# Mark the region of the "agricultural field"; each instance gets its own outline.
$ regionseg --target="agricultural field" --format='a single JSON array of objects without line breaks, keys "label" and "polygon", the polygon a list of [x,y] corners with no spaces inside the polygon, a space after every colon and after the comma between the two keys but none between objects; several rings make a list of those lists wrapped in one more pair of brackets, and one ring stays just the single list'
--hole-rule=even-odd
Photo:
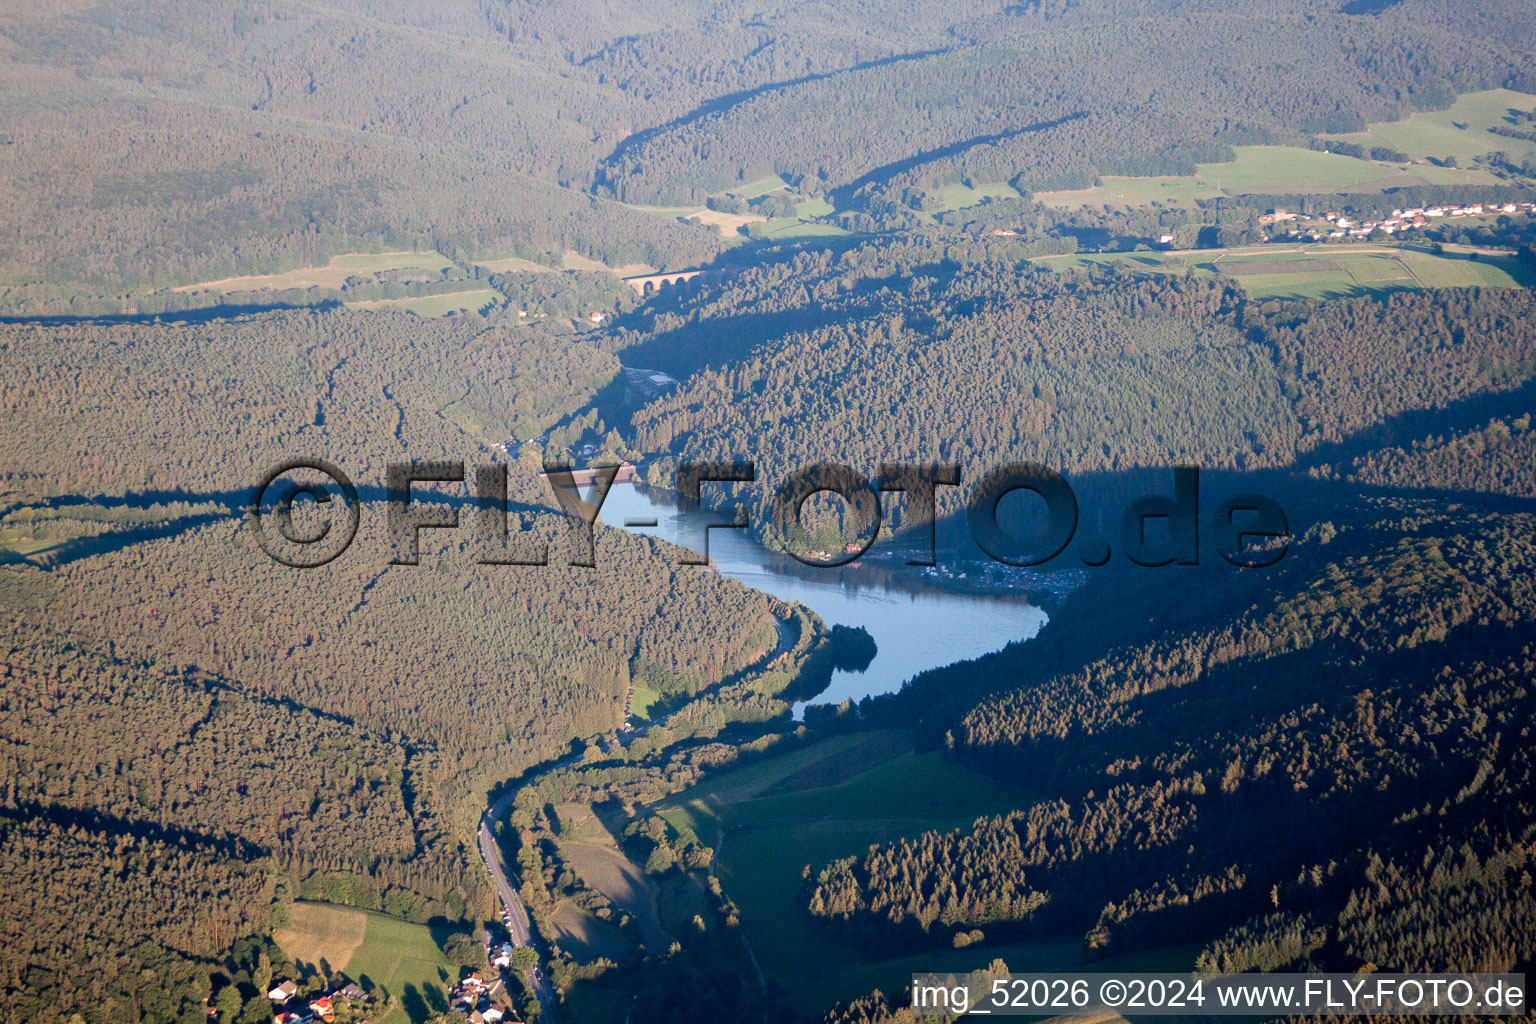
[{"label": "agricultural field", "polygon": [[1080,948],[1078,943],[1011,945],[982,944],[968,949],[883,960],[827,934],[803,911],[802,868],[809,863],[814,870],[832,859],[862,852],[869,844],[969,824],[978,816],[1028,805],[1030,794],[957,767],[936,753],[914,753],[908,733],[887,731],[834,738],[721,775],[662,803],[657,809],[675,829],[688,829],[710,846],[724,833],[717,866],[724,890],[741,908],[744,931],[765,973],[785,987],[792,1002],[805,1013],[880,987],[889,992],[903,986],[918,960],[932,968],[984,966],[994,956],[1011,956],[1020,969],[1057,967],[1071,961]]},{"label": "agricultural field", "polygon": [[1529,111],[1536,107],[1536,96],[1502,89],[1462,95],[1448,110],[1414,113],[1406,120],[1372,125],[1362,132],[1326,136],[1367,146],[1385,146],[1418,158],[1453,157],[1463,164],[1494,151],[1503,151],[1518,161],[1536,155],[1536,143],[1495,135],[1488,129],[1507,124],[1505,119],[1510,109]]},{"label": "agricultural field", "polygon": [[1197,165],[1196,180],[1206,183],[1220,192],[1243,194],[1269,191],[1326,193],[1397,175],[1406,168],[1402,165],[1393,165],[1338,154],[1285,146],[1235,146],[1236,160],[1229,162]]},{"label": "agricultural field", "polygon": [[629,204],[632,209],[667,220],[675,220],[681,218],[686,218],[703,207],[696,206],[657,206]]},{"label": "agricultural field", "polygon": [[325,267],[304,267],[278,274],[241,276],[182,286],[172,289],[177,292],[194,292],[205,291],[225,294],[234,292],[319,288],[330,290],[340,289],[349,278],[368,276],[378,277],[394,271],[421,270],[423,279],[436,277],[442,270],[452,265],[451,261],[437,252],[398,251],[378,253],[353,253],[334,256]]},{"label": "agricultural field", "polygon": [[835,207],[824,198],[817,197],[803,200],[796,205],[796,216],[803,220],[814,219],[830,215],[835,212]]},{"label": "agricultural field", "polygon": [[286,955],[305,963],[343,973],[372,994],[384,993],[395,998],[395,1004],[379,1019],[378,1024],[416,1024],[447,1009],[446,984],[459,976],[459,968],[447,960],[428,926],[409,923],[380,914],[325,903],[295,902],[290,909],[290,923],[272,936]]},{"label": "agricultural field", "polygon": [[541,274],[558,273],[560,268],[550,266],[519,257],[508,257],[504,258],[478,261],[476,265],[491,273],[508,273],[512,272]]},{"label": "agricultural field", "polygon": [[1263,262],[1255,266],[1254,258],[1220,259],[1215,264],[1222,272],[1231,275],[1254,298],[1329,298],[1384,294],[1401,289],[1448,287],[1479,287],[1502,288],[1521,287],[1525,274],[1513,259],[1481,258],[1474,260],[1462,255],[1437,255],[1416,250],[1380,252],[1343,252],[1304,257]]},{"label": "agricultural field", "polygon": [[274,939],[286,955],[296,963],[313,967],[327,973],[344,968],[364,941],[367,926],[367,915],[365,911],[322,903],[296,902],[289,909],[290,925],[274,932]]},{"label": "agricultural field", "polygon": [[584,1024],[618,1024],[625,1020],[631,1003],[629,995],[620,990],[591,983],[582,983],[574,986],[565,995],[562,1007],[563,1018]]},{"label": "agricultural field", "polygon": [[1037,193],[1036,200],[1059,209],[1077,209],[1084,206],[1147,207],[1154,205],[1185,205],[1223,195],[1303,193],[1319,194],[1380,191],[1387,188],[1421,185],[1490,184],[1498,180],[1484,170],[1446,168],[1424,163],[1390,164],[1337,154],[1285,146],[1235,146],[1235,161],[1198,165],[1195,176],[1124,177],[1104,176],[1100,185],[1088,189]]},{"label": "agricultural field", "polygon": [[767,218],[759,214],[735,214],[704,208],[689,215],[686,219],[711,227],[718,227],[727,235],[737,233],[739,229],[749,224],[766,222]]},{"label": "agricultural field", "polygon": [[[627,912],[634,918],[643,942],[653,951],[664,951],[673,939],[663,926],[658,890],[649,878],[623,854],[612,834],[588,806],[564,803],[558,810],[561,826],[558,844],[561,856],[589,886],[603,893],[617,907]],[[605,944],[621,946],[614,928],[584,914],[586,921],[568,916],[567,923],[581,926],[579,931],[573,928],[570,934],[580,942],[594,947]]]},{"label": "agricultural field", "polygon": [[[777,241],[811,237],[839,236],[849,234],[843,228],[819,220],[834,213],[836,209],[825,198],[800,198],[795,207],[794,216],[769,218],[757,213],[728,213],[710,209],[706,206],[633,206],[637,210],[663,218],[683,220],[718,229],[727,245],[742,244],[741,229],[753,224],[762,224],[762,237]],[[775,175],[717,194],[748,201],[773,192],[786,191],[791,201],[798,198],[782,178]]]},{"label": "agricultural field", "polygon": [[608,267],[600,261],[587,257],[573,250],[568,250],[563,253],[561,262],[563,269],[570,270],[598,272],[609,271]]},{"label": "agricultural field", "polygon": [[505,301],[505,296],[495,289],[485,288],[434,295],[353,302],[345,304],[350,308],[405,312],[425,317],[435,317],[472,310],[478,311],[495,304]]},{"label": "agricultural field", "polygon": [[750,200],[769,193],[791,187],[780,175],[772,175],[743,185],[738,188],[728,190],[727,194],[746,200]]},{"label": "agricultural field", "polygon": [[1198,200],[1215,198],[1222,194],[1212,186],[1191,176],[1123,177],[1103,176],[1100,185],[1084,189],[1035,193],[1033,198],[1046,205],[1065,210],[1081,209],[1086,206],[1139,207],[1191,205]]},{"label": "agricultural field", "polygon": [[1449,287],[1511,288],[1536,286],[1530,271],[1509,257],[1479,256],[1449,251],[1440,256],[1426,251],[1375,246],[1320,245],[1290,248],[1273,246],[1230,250],[1201,250],[1074,255],[1043,258],[1035,261],[1056,269],[1095,264],[1119,263],[1141,272],[1228,276],[1254,298],[1323,299],[1385,294],[1402,289]]}]

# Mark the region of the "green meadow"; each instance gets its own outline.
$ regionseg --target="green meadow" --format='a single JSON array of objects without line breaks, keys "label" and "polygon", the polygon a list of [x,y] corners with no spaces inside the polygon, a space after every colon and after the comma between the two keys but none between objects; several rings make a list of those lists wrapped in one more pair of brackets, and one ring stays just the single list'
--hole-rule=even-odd
[{"label": "green meadow", "polygon": [[1536,107],[1536,96],[1502,89],[1463,95],[1447,110],[1413,113],[1407,120],[1371,125],[1364,132],[1327,136],[1367,146],[1385,146],[1418,158],[1455,156],[1460,163],[1492,152],[1503,151],[1517,159],[1536,155],[1536,143],[1495,135],[1488,129],[1509,123],[1505,120],[1510,109],[1529,111]]},{"label": "green meadow", "polygon": [[408,923],[385,915],[326,903],[297,902],[290,909],[290,924],[274,933],[274,939],[287,955],[317,967],[323,965],[342,972],[372,994],[393,996],[395,1002],[378,1020],[378,1024],[418,1024],[447,1010],[447,985],[458,978],[460,970],[445,957],[429,926]]},{"label": "green meadow", "polygon": [[1025,791],[976,774],[945,760],[939,752],[914,753],[907,732],[888,731],[836,737],[720,775],[659,805],[657,809],[675,828],[691,830],[709,845],[724,831],[718,866],[723,888],[741,909],[744,930],[765,973],[785,987],[792,1002],[805,1013],[880,988],[888,992],[905,986],[913,969],[979,968],[1000,955],[1021,970],[1061,967],[1081,954],[1078,942],[983,944],[959,951],[945,947],[919,956],[880,958],[828,934],[806,912],[801,870],[809,864],[813,872],[834,858],[862,853],[870,844],[969,825],[975,818],[1028,805],[1034,798]]},{"label": "green meadow", "polygon": [[1016,198],[1021,194],[1006,182],[992,182],[969,187],[963,184],[955,184],[942,187],[937,192],[942,205],[942,212],[965,208],[979,203],[988,198]]},{"label": "green meadow", "polygon": [[1531,271],[1511,258],[1483,256],[1473,259],[1469,253],[1449,251],[1440,255],[1416,249],[1396,249],[1367,243],[1359,246],[1319,245],[1289,248],[1274,246],[1227,250],[1079,254],[1043,258],[1035,261],[1057,270],[1090,265],[1117,264],[1138,272],[1203,276],[1226,275],[1255,299],[1326,299],[1385,294],[1404,289],[1447,287],[1511,288],[1536,286]]},{"label": "green meadow", "polygon": [[727,190],[727,194],[743,199],[749,200],[774,191],[789,188],[788,182],[778,175],[772,175],[743,185],[739,187]]},{"label": "green meadow", "polygon": [[773,218],[764,225],[763,237],[778,240],[787,240],[796,238],[840,236],[850,234],[846,230],[834,224],[790,218]]},{"label": "green meadow", "polygon": [[[1087,189],[1037,193],[1038,201],[1066,210],[1085,206],[1138,207],[1187,204],[1224,195],[1283,193],[1321,194],[1380,191],[1389,188],[1422,185],[1493,184],[1498,180],[1482,169],[1445,167],[1423,162],[1394,164],[1304,148],[1284,146],[1234,146],[1235,160],[1221,163],[1198,164],[1194,175],[1143,177],[1103,176],[1099,185]],[[1412,156],[1452,154],[1443,150],[1421,154],[1383,140],[1372,139],[1367,144],[1392,146]],[[1511,143],[1517,142],[1482,131],[1486,139]],[[1515,153],[1515,146],[1489,145],[1484,151],[1500,149]],[[1365,132],[1357,140],[1365,143]]]},{"label": "green meadow", "polygon": [[651,721],[653,708],[662,701],[661,695],[654,690],[642,684],[633,685],[630,698],[630,711],[631,717],[638,721],[645,722]]},{"label": "green meadow", "polygon": [[352,308],[357,308],[406,312],[425,317],[434,317],[472,310],[480,310],[497,303],[505,301],[505,296],[496,289],[487,288],[442,294],[394,299],[360,301],[346,304]]},{"label": "green meadow", "polygon": [[323,267],[301,267],[281,273],[232,277],[171,289],[178,292],[199,291],[230,293],[247,291],[319,288],[338,289],[349,279],[366,275],[377,277],[386,273],[404,271],[421,271],[426,276],[432,276],[452,265],[452,261],[434,251],[392,251],[377,253],[349,253],[335,256]]}]

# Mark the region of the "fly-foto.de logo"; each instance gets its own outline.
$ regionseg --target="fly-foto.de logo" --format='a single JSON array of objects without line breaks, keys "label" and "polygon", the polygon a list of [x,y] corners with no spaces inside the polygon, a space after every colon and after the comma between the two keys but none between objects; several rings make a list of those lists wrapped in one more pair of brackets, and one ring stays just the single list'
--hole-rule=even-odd
[{"label": "fly-foto.de logo", "polygon": [[[904,497],[903,533],[918,547],[908,565],[936,565],[935,532],[939,487],[961,487],[961,467],[947,463],[883,464],[873,479],[842,463],[819,462],[789,474],[770,494],[766,527],[780,548],[807,567],[840,567],[862,558],[881,531],[881,493],[900,492]],[[1148,494],[1131,502],[1120,517],[1119,549],[1129,561],[1140,566],[1198,565],[1204,541],[1224,560],[1240,568],[1266,568],[1286,556],[1291,528],[1279,503],[1258,493],[1226,497],[1202,519],[1199,468],[1183,466],[1172,469],[1173,494]],[[543,566],[551,563],[546,540],[511,537],[508,527],[508,467],[495,463],[475,466],[471,475],[461,461],[415,461],[388,464],[384,500],[393,565],[417,565],[422,531],[461,529],[461,505],[470,509],[480,565]],[[275,561],[294,568],[315,568],[333,561],[348,549],[358,530],[364,505],[354,484],[339,467],[323,459],[297,457],[272,468],[255,488],[248,518],[261,548]],[[1045,465],[1025,462],[1004,465],[984,473],[966,495],[964,519],[971,539],[990,558],[1012,566],[1042,566],[1063,555],[1078,535],[1079,499],[1065,477]],[[682,564],[707,564],[709,530],[753,527],[748,507],[707,505],[705,488],[757,482],[756,466],[749,461],[679,463],[674,483],[683,524],[695,539],[678,558]],[[593,527],[623,465],[575,470],[567,463],[545,463],[543,475],[574,529],[568,565],[595,567]],[[807,501],[823,493],[837,496],[843,504],[845,525],[856,538],[831,554],[814,546],[801,522]],[[999,513],[1006,498],[1023,492],[1033,495],[1044,512],[1033,516],[1030,530],[1010,527]],[[1083,565],[1102,566],[1112,557],[1109,543],[1097,537],[1082,540],[1072,552]],[[422,501],[413,484],[466,488],[444,500]],[[731,512],[724,521],[703,522],[705,512]],[[577,475],[590,482],[582,496]]]}]

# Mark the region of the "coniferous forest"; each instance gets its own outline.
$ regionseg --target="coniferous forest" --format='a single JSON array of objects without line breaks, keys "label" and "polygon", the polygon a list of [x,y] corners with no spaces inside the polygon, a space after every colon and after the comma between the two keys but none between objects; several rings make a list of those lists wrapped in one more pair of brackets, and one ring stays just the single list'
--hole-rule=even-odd
[{"label": "coniferous forest", "polygon": [[[522,1021],[911,1021],[908,963],[1019,971],[1134,963],[1198,971],[1528,971],[1536,959],[1536,696],[1536,27],[1521,0],[970,0],[949,4],[449,0],[443,3],[133,2],[15,6],[0,13],[0,1021],[57,1024],[405,1022]],[[746,461],[747,565],[693,565],[679,546],[571,498],[558,469],[630,465],[668,510],[685,467]],[[957,552],[982,477],[1027,461],[1068,478],[1080,510],[1058,560],[1022,571]],[[923,539],[920,501],[890,496],[871,559],[830,576],[787,563],[780,549],[858,552],[857,503],[817,496],[791,530],[777,485],[819,462],[888,484],[894,465],[953,467],[935,489],[939,565],[926,569],[893,553]],[[1038,605],[1039,635],[998,632],[980,657],[916,655],[868,621],[823,615],[807,578],[917,617],[935,596]],[[275,560],[258,483],[292,459],[326,462],[356,489],[355,539],[336,491],[266,517],[345,550],[309,569]],[[1123,515],[1138,496],[1173,494],[1176,466],[1201,470],[1193,546]],[[1224,555],[1223,500],[1262,495],[1285,513]],[[399,522],[402,464],[430,465],[408,488],[422,528]],[[900,659],[892,689],[839,696]],[[460,994],[477,971],[500,987]]]}]

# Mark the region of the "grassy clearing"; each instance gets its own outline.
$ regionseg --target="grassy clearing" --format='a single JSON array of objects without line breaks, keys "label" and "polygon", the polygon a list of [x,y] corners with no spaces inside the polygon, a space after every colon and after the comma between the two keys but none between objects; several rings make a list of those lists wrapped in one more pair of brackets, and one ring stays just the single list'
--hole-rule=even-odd
[{"label": "grassy clearing", "polygon": [[539,274],[558,273],[560,269],[518,257],[507,257],[507,258],[479,261],[476,265],[492,273],[526,272]]},{"label": "grassy clearing", "polygon": [[598,272],[605,271],[609,269],[605,264],[585,256],[573,250],[566,250],[562,255],[562,267],[567,270],[572,270]]},{"label": "grassy clearing", "polygon": [[788,183],[778,175],[772,175],[743,185],[737,188],[727,190],[726,194],[749,200],[768,193],[789,187]]},{"label": "grassy clearing", "polygon": [[434,317],[471,310],[482,310],[491,305],[505,301],[505,296],[497,290],[488,288],[435,295],[394,299],[359,301],[345,304],[350,308],[406,312],[425,317]]},{"label": "grassy clearing", "polygon": [[1366,131],[1328,137],[1370,146],[1385,146],[1418,158],[1455,156],[1460,163],[1494,151],[1504,151],[1519,160],[1536,154],[1536,143],[1494,135],[1488,128],[1508,124],[1504,119],[1511,108],[1527,112],[1536,107],[1536,96],[1501,89],[1463,95],[1447,110],[1416,113],[1403,121],[1371,125]]},{"label": "grassy clearing", "polygon": [[565,996],[562,1011],[564,1018],[584,1024],[619,1024],[626,1020],[631,1004],[630,998],[625,992],[590,982],[582,982],[575,985]]},{"label": "grassy clearing", "polygon": [[560,855],[588,885],[601,892],[617,907],[626,911],[634,918],[646,946],[654,952],[665,951],[673,940],[661,923],[658,891],[648,878],[622,852],[613,836],[598,818],[585,806],[567,804],[557,811],[563,825],[558,843]]},{"label": "grassy clearing", "polygon": [[291,907],[291,925],[274,933],[274,939],[287,955],[316,965],[323,958],[332,970],[340,970],[370,992],[381,990],[397,999],[396,1005],[379,1019],[379,1024],[415,1024],[447,1009],[446,984],[459,975],[459,969],[446,959],[428,926],[407,923],[384,915],[330,904],[299,902]]},{"label": "grassy clearing", "polygon": [[621,960],[629,948],[628,943],[616,925],[601,920],[572,903],[563,903],[554,914],[551,922],[555,932],[554,938],[562,948],[582,961],[589,962],[600,957]]},{"label": "grassy clearing", "polygon": [[727,234],[735,233],[742,227],[749,224],[766,222],[767,218],[759,214],[733,214],[715,210],[703,209],[691,215],[688,219],[707,226],[718,226]]},{"label": "grassy clearing", "polygon": [[643,685],[635,685],[632,691],[630,705],[630,714],[632,719],[639,722],[650,722],[652,709],[662,700],[661,695],[655,691]]},{"label": "grassy clearing", "polygon": [[650,206],[630,204],[625,204],[638,211],[664,219],[671,220],[688,217],[704,208],[700,206]]},{"label": "grassy clearing", "polygon": [[1536,280],[1529,269],[1513,258],[1480,256],[1475,260],[1464,254],[1446,254],[1442,256],[1416,252],[1404,254],[1404,260],[1425,287],[1452,287],[1473,286],[1503,288],[1536,286]]},{"label": "grassy clearing", "polygon": [[948,185],[938,190],[938,194],[944,211],[960,209],[974,205],[988,198],[1019,198],[1019,192],[1006,182],[983,183],[974,188],[961,184]]},{"label": "grassy clearing", "polygon": [[325,267],[305,267],[279,274],[242,276],[183,286],[171,289],[178,292],[207,291],[226,293],[246,291],[321,288],[332,290],[341,288],[348,278],[367,275],[376,276],[392,271],[421,270],[424,276],[434,276],[443,269],[451,265],[451,261],[436,252],[419,252],[400,251],[380,253],[354,253],[335,256]]},{"label": "grassy clearing", "polygon": [[1236,194],[1263,189],[1283,188],[1289,191],[1327,192],[1397,174],[1400,167],[1342,155],[1292,147],[1272,146],[1235,146],[1236,160],[1226,163],[1197,165],[1197,178],[1220,190]]},{"label": "grassy clearing", "polygon": [[1309,267],[1301,272],[1247,272],[1241,263],[1222,261],[1220,265],[1235,276],[1241,286],[1254,298],[1305,298],[1322,299],[1368,295],[1380,296],[1396,290],[1442,287],[1521,287],[1520,270],[1513,260],[1469,259],[1463,256],[1442,256],[1411,250],[1389,253],[1346,253],[1328,258],[1326,267]]},{"label": "grassy clearing", "polygon": [[1036,193],[1035,200],[1058,209],[1078,209],[1085,206],[1148,207],[1158,203],[1165,205],[1192,205],[1197,200],[1214,198],[1222,194],[1213,187],[1191,176],[1165,176],[1140,178],[1105,176],[1100,186],[1077,190]]},{"label": "grassy clearing", "polygon": [[812,219],[827,216],[835,213],[835,207],[829,202],[823,198],[811,198],[800,202],[796,207],[796,216],[801,219]]},{"label": "grassy clearing", "polygon": [[365,911],[320,903],[296,902],[290,909],[290,925],[274,932],[273,939],[288,957],[299,963],[311,965],[328,973],[350,962],[364,940],[368,920]]},{"label": "grassy clearing", "polygon": [[[963,827],[979,816],[1028,805],[1031,795],[946,762],[938,753],[913,753],[908,733],[889,731],[837,737],[721,775],[657,807],[674,827],[691,829],[708,844],[724,830],[718,870],[725,890],[741,906],[744,928],[765,973],[786,986],[791,1000],[807,1014],[876,987],[901,988],[916,961],[931,965],[950,956],[948,951],[895,960],[872,959],[867,950],[838,941],[819,928],[803,910],[801,870],[806,863],[818,868],[833,858],[862,852],[869,845],[936,829]],[[1021,962],[1042,968],[1060,963],[1052,946],[1013,949]],[[958,965],[982,966],[1003,948],[985,945],[958,952]]]},{"label": "grassy clearing", "polygon": [[[744,240],[739,233],[742,227],[755,223],[764,224],[764,235],[777,241],[801,237],[843,235],[847,232],[833,224],[820,223],[818,219],[834,213],[835,208],[823,198],[811,198],[797,202],[794,216],[769,219],[755,213],[732,214],[711,210],[706,206],[645,206],[630,204],[636,210],[666,219],[679,219],[722,230],[722,242],[727,245],[741,244]],[[720,194],[747,200],[790,187],[781,177],[772,176]]]}]

